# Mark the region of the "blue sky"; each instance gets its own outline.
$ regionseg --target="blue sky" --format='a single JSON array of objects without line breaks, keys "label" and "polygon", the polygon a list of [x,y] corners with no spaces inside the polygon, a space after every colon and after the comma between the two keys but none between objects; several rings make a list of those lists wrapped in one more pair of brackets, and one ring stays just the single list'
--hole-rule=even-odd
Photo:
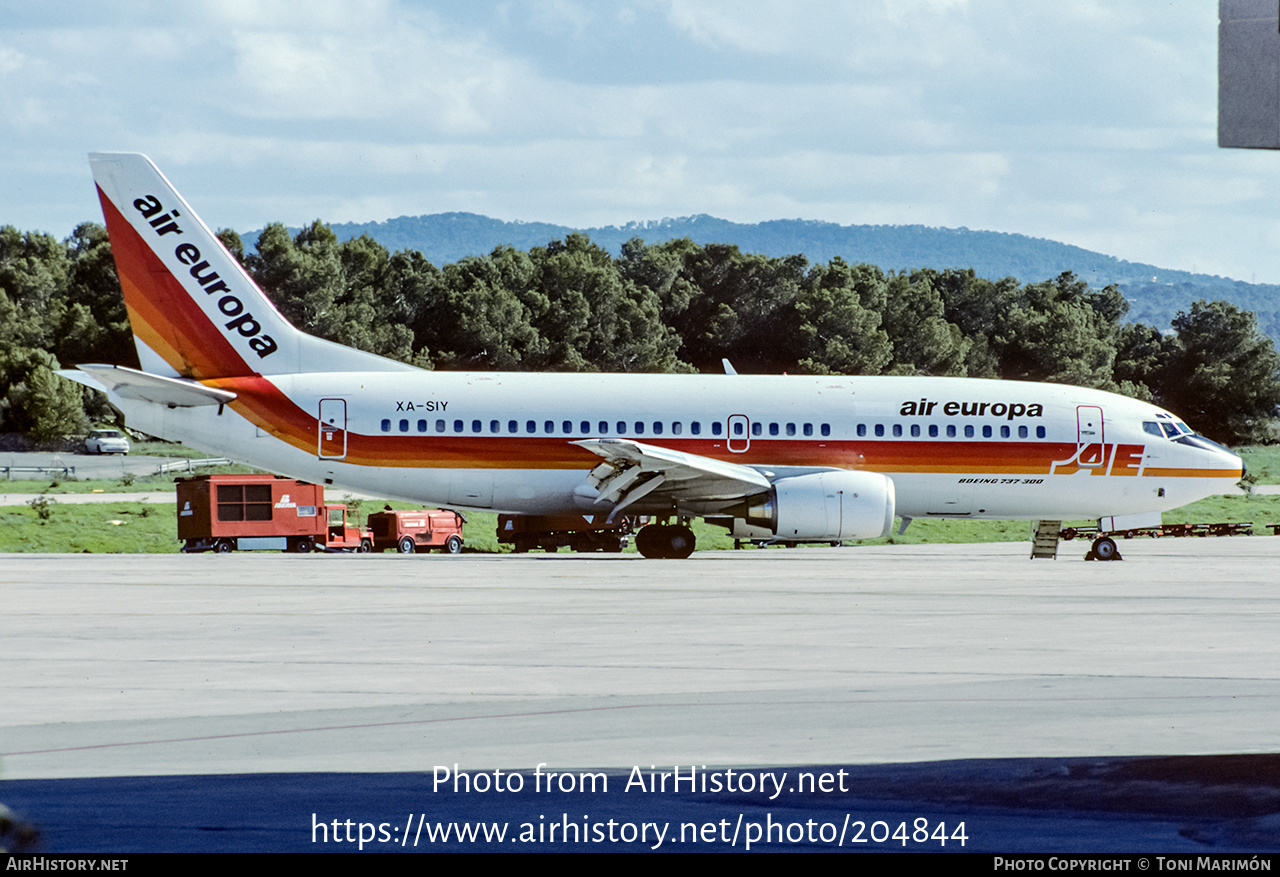
[{"label": "blue sky", "polygon": [[1135,261],[1280,284],[1280,154],[1216,147],[1217,4],[1206,0],[1025,3],[1008,0],[879,0],[872,2],[657,0],[433,3],[386,0],[111,2],[0,0],[0,223],[65,235],[80,221],[101,219],[85,159],[88,151],[141,151],[155,160],[210,225],[247,231],[268,222],[359,221],[449,211],[585,226],[705,213],[745,223],[777,218],[988,229],[1056,239]]}]

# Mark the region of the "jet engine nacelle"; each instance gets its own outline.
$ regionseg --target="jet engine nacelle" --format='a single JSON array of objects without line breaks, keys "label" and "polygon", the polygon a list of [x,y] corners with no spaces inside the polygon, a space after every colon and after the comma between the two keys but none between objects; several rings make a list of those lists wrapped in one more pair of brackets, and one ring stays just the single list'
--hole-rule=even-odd
[{"label": "jet engine nacelle", "polygon": [[757,538],[772,536],[787,541],[832,541],[851,538],[872,538],[887,535],[892,527],[895,511],[895,489],[891,479],[881,474],[863,471],[832,471],[778,479],[768,492],[748,499],[745,504],[745,515],[735,513],[734,537]]}]

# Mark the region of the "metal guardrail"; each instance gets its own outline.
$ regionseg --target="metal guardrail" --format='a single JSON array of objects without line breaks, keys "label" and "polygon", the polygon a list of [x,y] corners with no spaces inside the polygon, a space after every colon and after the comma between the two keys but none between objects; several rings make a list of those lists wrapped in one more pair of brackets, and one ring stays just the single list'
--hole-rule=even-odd
[{"label": "metal guardrail", "polygon": [[158,465],[153,474],[165,474],[176,471],[194,472],[198,468],[228,465],[235,464],[232,460],[225,458],[202,458],[196,459],[184,458],[175,461]]},{"label": "metal guardrail", "polygon": [[44,475],[49,474],[60,474],[66,477],[74,477],[76,467],[64,465],[53,465],[51,466],[0,466],[0,470],[4,471],[7,480],[12,481],[15,473]]}]

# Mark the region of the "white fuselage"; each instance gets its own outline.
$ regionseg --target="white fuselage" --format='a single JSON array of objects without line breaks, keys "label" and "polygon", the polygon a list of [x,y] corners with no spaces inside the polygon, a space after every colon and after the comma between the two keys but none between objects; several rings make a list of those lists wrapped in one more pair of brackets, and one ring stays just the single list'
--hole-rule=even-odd
[{"label": "white fuselage", "polygon": [[[226,408],[169,408],[117,399],[135,427],[278,473],[375,495],[464,508],[542,515],[599,508],[586,476],[600,460],[574,441],[613,436],[755,468],[771,479],[819,469],[869,470],[893,479],[899,516],[1076,519],[1164,511],[1229,489],[1242,475],[1239,457],[1202,440],[1180,442],[1149,425],[1177,421],[1153,405],[1104,392],[1061,385],[954,378],[378,372],[301,374],[212,382],[239,394]],[[671,509],[683,514],[714,514],[715,500]]]}]

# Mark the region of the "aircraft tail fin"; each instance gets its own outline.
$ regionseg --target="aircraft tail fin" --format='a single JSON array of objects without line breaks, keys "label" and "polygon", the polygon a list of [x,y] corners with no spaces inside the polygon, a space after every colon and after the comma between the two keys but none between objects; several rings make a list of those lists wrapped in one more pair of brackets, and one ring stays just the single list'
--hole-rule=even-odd
[{"label": "aircraft tail fin", "polygon": [[147,373],[199,379],[312,372],[408,370],[412,367],[307,335],[288,322],[148,157],[140,154],[90,154],[90,160],[141,364]]}]

